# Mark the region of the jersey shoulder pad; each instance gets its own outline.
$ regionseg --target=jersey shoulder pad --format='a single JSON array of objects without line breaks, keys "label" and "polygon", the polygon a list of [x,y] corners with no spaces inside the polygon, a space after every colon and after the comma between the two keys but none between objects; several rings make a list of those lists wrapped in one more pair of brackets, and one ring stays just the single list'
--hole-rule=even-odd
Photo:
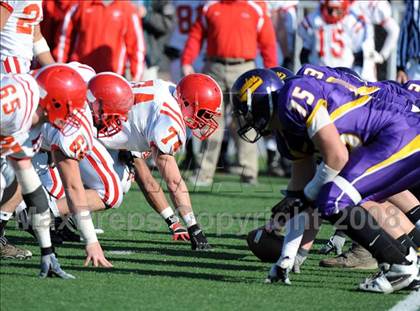
[{"label": "jersey shoulder pad", "polygon": [[310,64],[306,63],[308,64],[305,64],[300,68],[296,74],[299,75],[307,76],[311,76],[317,79],[322,80],[326,80],[328,75],[328,71],[327,67]]},{"label": "jersey shoulder pad", "polygon": [[43,131],[44,140],[42,145],[47,147],[45,149],[59,150],[67,157],[78,160],[83,159],[86,154],[89,153],[93,146],[93,136],[92,127],[87,117],[82,113],[78,113],[78,119],[80,124],[76,126],[69,124],[60,130],[50,124],[46,124]]},{"label": "jersey shoulder pad", "polygon": [[153,125],[153,129],[149,130],[150,135],[149,144],[158,148],[162,153],[169,154],[174,154],[181,149],[181,147],[185,144],[186,136],[186,131],[185,126],[180,109],[174,99],[172,99],[172,104],[170,104],[171,100],[163,103],[157,113],[158,113],[156,120]]},{"label": "jersey shoulder pad", "polygon": [[29,131],[32,125],[32,117],[36,111],[39,103],[39,88],[34,78],[28,74],[9,74],[2,77],[1,82],[1,87],[0,91],[1,95],[0,111],[1,127],[1,135],[11,135],[16,132],[21,131]]}]

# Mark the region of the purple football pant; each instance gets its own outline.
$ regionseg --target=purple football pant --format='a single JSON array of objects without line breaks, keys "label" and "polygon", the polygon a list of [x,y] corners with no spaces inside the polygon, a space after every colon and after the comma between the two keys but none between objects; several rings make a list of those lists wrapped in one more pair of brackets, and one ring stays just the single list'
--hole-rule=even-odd
[{"label": "purple football pant", "polygon": [[337,177],[331,182],[324,185],[321,190],[316,203],[322,215],[327,217],[337,213],[349,206],[358,205],[367,201],[381,202],[387,198],[404,190],[417,183],[420,179],[420,115],[414,113],[408,118],[401,118],[397,116],[392,124],[380,132],[373,141],[353,151],[349,156],[349,161]]}]

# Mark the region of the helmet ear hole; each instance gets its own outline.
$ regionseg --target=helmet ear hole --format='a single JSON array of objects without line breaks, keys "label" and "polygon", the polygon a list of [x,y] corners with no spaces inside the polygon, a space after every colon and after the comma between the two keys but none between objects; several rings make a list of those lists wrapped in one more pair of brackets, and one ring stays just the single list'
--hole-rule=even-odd
[{"label": "helmet ear hole", "polygon": [[61,105],[59,102],[55,101],[54,100],[53,106],[54,104],[54,108],[58,109],[62,106]]}]

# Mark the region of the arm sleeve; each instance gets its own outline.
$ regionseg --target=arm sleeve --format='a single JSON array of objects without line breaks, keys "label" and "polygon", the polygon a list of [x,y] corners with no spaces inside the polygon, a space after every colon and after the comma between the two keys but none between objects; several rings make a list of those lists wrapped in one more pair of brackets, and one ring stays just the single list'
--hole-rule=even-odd
[{"label": "arm sleeve", "polygon": [[273,25],[267,10],[263,7],[263,18],[264,22],[259,32],[257,37],[258,43],[263,61],[266,68],[274,67],[278,65],[277,54],[277,44],[276,37]]},{"label": "arm sleeve", "polygon": [[0,2],[0,6],[1,6],[8,10],[10,14],[12,14],[17,1],[13,0],[1,0]]},{"label": "arm sleeve", "polygon": [[79,160],[83,159],[87,153],[91,150],[92,146],[92,137],[86,137],[86,132],[78,130],[72,132],[68,134],[64,134],[59,130],[55,128],[50,124],[46,124],[43,129],[43,140],[42,144],[44,149],[59,150],[67,157],[72,159]]},{"label": "arm sleeve", "polygon": [[135,10],[129,11],[129,19],[127,29],[125,36],[125,41],[127,49],[127,56],[130,63],[130,67],[131,75],[133,81],[140,81],[144,70],[145,48],[143,30],[140,17]]},{"label": "arm sleeve", "polygon": [[311,138],[321,129],[332,122],[326,107],[326,101],[315,79],[310,78],[308,79],[296,80],[287,91],[289,93],[280,95],[288,101],[285,104],[286,109],[280,116],[281,122],[289,131],[301,136],[307,135]]},{"label": "arm sleeve", "polygon": [[61,30],[56,32],[58,37],[56,39],[57,45],[53,51],[53,57],[59,62],[66,63],[69,59],[70,51],[71,47],[71,44],[74,44],[73,40],[74,34],[73,32],[76,19],[78,15],[77,13],[78,9],[78,5],[74,5],[67,11],[59,29]]},{"label": "arm sleeve", "polygon": [[185,144],[186,137],[185,132],[185,127],[183,127],[183,123],[179,123],[178,116],[172,111],[165,110],[169,114],[165,114],[164,110],[161,110],[160,117],[156,120],[154,125],[149,128],[146,134],[148,142],[150,147],[155,147],[161,152],[165,154],[173,155],[177,152],[180,151]]},{"label": "arm sleeve", "polygon": [[202,43],[206,35],[206,30],[204,24],[205,14],[204,11],[202,15],[201,13],[192,27],[190,31],[183,51],[181,57],[181,65],[192,65],[199,54],[201,49]]},{"label": "arm sleeve", "polygon": [[388,59],[390,56],[395,46],[397,45],[399,32],[399,26],[393,17],[389,17],[382,25],[386,31],[387,33],[386,39],[380,52],[384,59]]},{"label": "arm sleeve", "polygon": [[364,44],[370,44],[374,42],[373,39],[373,33],[374,32],[370,31],[368,26],[364,20],[355,16],[354,16],[356,20],[354,24],[349,30],[352,36],[352,49],[353,53],[356,53],[362,51]]}]

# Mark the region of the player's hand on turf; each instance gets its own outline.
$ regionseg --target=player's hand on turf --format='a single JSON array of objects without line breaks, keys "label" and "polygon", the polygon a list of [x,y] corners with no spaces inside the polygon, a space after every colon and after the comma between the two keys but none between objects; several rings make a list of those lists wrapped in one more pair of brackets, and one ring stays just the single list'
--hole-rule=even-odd
[{"label": "player's hand on turf", "polygon": [[75,279],[75,277],[61,269],[60,265],[54,253],[50,253],[52,254],[42,256],[41,259],[41,270],[38,277],[43,278],[56,276],[64,279]]},{"label": "player's hand on turf", "polygon": [[104,255],[103,251],[99,242],[89,243],[85,248],[87,257],[84,263],[84,266],[88,266],[91,261],[94,267],[102,267],[109,268],[113,267],[112,263],[107,260]]},{"label": "player's hand on turf", "polygon": [[173,240],[176,241],[190,241],[190,237],[186,228],[182,226],[179,222],[173,224],[169,227],[171,231]]},{"label": "player's hand on turf", "polygon": [[199,227],[198,225],[195,225],[188,228],[192,250],[207,251],[211,250],[212,248],[203,232]]}]

